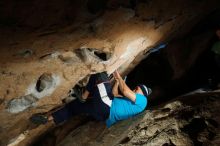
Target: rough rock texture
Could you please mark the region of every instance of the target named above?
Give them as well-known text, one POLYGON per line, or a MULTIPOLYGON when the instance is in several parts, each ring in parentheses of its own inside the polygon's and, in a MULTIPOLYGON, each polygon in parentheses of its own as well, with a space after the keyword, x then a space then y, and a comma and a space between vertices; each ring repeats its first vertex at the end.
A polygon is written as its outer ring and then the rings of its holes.
POLYGON ((61 100, 67 96, 69 90, 77 83, 86 77, 90 74, 101 71, 106 70, 110 73, 119 68, 121 72, 128 72, 144 58, 148 55, 147 51, 159 44, 184 35, 200 20, 215 9, 219 7, 219 0, 187 1, 183 0, 177 1, 170 0, 163 3, 159 0, 151 1, 146 0, 136 1, 119 1, 111 0, 105 3, 98 0, 94 1, 90 0, 74 1, 64 0, 49 1, 42 2, 38 0, 20 2, 13 0, 5 1, 0 2, 0 61, 0 117, 1 121, 0 128, 0 139, 0 144, 4 145, 13 141, 17 138, 24 142, 27 137, 21 134, 31 135, 30 142, 51 126, 47 125, 32 129, 27 119, 34 113, 47 111, 61 105, 61 100))
POLYGON ((58 145, 65 145, 69 146, 80 145, 119 145, 123 146, 142 145, 150 146, 167 145, 175 145, 179 146, 186 145, 220 145, 219 138, 219 116, 219 107, 218 109, 220 103, 219 92, 217 93, 213 93, 193 94, 178 98, 173 101, 169 101, 169 103, 162 106, 156 107, 143 113, 137 117, 120 123, 114 126, 109 129, 103 128, 103 126, 94 126, 94 123, 89 123, 74 130, 58 145), (188 101, 193 97, 194 101, 188 101))

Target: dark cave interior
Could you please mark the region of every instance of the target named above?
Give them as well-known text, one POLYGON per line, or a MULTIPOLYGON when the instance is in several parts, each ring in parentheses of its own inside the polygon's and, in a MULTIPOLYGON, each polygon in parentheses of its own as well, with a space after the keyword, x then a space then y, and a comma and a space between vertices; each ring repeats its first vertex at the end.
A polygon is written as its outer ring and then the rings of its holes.
POLYGON ((151 105, 156 105, 159 103, 169 100, 173 98, 200 88, 203 88, 208 90, 212 90, 217 89, 218 84, 220 80, 219 73, 220 75, 220 69, 218 64, 215 60, 215 55, 213 51, 211 51, 212 46, 217 40, 218 42, 218 38, 215 34, 215 32, 220 26, 220 12, 218 9, 200 22, 184 37, 178 39, 184 40, 188 40, 194 36, 199 35, 210 30, 213 34, 204 52, 198 57, 196 61, 184 75, 178 79, 172 79, 173 71, 171 66, 166 55, 166 49, 169 48, 169 45, 178 40, 173 40, 164 48, 158 51, 152 53, 145 59, 139 64, 128 74, 127 83, 133 88, 139 83, 145 84, 154 90, 159 90, 163 93, 156 95, 160 97, 156 97, 150 98, 151 105))

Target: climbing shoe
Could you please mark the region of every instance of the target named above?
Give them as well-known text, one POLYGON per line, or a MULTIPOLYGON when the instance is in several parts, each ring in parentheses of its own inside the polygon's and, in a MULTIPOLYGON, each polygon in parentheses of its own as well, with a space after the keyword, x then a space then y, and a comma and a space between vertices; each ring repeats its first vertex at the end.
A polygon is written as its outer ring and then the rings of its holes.
POLYGON ((83 90, 80 86, 76 85, 73 89, 73 93, 70 95, 79 99, 78 100, 82 103, 86 102, 86 100, 82 98, 83 90))
POLYGON ((45 124, 48 122, 48 118, 45 114, 39 113, 32 115, 29 120, 33 123, 38 125, 45 124))

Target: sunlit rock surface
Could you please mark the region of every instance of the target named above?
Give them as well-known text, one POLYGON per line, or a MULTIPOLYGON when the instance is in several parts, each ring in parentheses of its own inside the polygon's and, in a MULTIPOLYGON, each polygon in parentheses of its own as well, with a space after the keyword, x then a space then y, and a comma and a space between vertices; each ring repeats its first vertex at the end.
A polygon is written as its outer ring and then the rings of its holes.
POLYGON ((133 69, 143 58, 147 57, 149 50, 161 44, 166 43, 175 38, 181 37, 190 31, 191 28, 203 18, 220 6, 218 0, 188 1, 183 0, 176 2, 170 0, 162 3, 158 0, 152 1, 117 1, 111 0, 105 3, 98 0, 94 1, 90 0, 76 1, 61 0, 51 1, 50 0, 42 2, 37 0, 20 2, 12 0, 8 1, 4 0, 0 6, 0 52, 0 117, 1 121, 0 128, 0 144, 3 145, 16 143, 22 145, 28 145, 51 126, 49 125, 41 126, 35 129, 28 120, 31 114, 35 113, 48 111, 62 104, 62 99, 66 97, 70 89, 77 83, 86 77, 90 74, 106 70, 111 73, 118 68, 122 72, 126 73, 133 69))

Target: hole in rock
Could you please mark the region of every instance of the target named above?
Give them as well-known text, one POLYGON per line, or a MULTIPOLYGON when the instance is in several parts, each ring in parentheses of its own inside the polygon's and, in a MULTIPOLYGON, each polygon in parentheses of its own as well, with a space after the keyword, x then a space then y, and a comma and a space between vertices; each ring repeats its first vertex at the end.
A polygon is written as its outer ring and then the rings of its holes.
POLYGON ((169 108, 164 108, 160 111, 165 112, 170 112, 172 110, 169 108))
POLYGON ((120 144, 125 144, 130 141, 130 138, 129 137, 125 137, 125 138, 121 140, 120 144))
POLYGON ((106 61, 107 59, 107 54, 103 52, 94 51, 96 52, 93 53, 101 59, 101 60, 106 61))
POLYGON ((77 56, 85 61, 89 61, 89 63, 93 63, 95 61, 93 60, 100 61, 106 61, 110 59, 112 54, 109 52, 105 52, 101 50, 93 48, 84 48, 80 49, 76 49, 75 52, 77 56))
POLYGON ((44 89, 48 89, 53 85, 53 81, 52 74, 48 73, 45 73, 41 75, 37 81, 36 85, 36 89, 38 92, 42 92, 44 89))
POLYGON ((163 144, 162 146, 177 146, 174 144, 173 143, 170 139, 169 141, 171 142, 163 144))
POLYGON ((101 50, 90 48, 88 48, 89 51, 94 54, 94 56, 103 61, 108 61, 106 60, 110 59, 111 54, 106 52, 101 51, 101 50))

